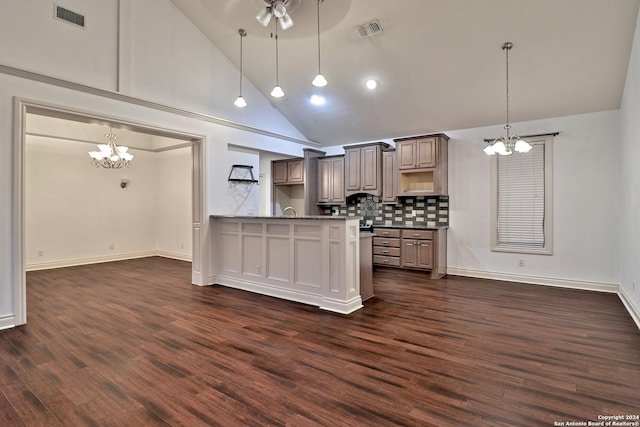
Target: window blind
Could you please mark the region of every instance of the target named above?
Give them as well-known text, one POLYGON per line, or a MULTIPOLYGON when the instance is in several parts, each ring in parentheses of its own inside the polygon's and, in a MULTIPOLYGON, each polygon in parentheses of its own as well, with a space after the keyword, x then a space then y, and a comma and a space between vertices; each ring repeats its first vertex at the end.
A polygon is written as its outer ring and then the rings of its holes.
POLYGON ((499 156, 497 160, 497 183, 498 190, 497 204, 497 246, 513 248, 545 248, 544 224, 545 214, 545 143, 533 143, 533 147, 530 152, 522 154, 513 154, 509 156, 499 156))

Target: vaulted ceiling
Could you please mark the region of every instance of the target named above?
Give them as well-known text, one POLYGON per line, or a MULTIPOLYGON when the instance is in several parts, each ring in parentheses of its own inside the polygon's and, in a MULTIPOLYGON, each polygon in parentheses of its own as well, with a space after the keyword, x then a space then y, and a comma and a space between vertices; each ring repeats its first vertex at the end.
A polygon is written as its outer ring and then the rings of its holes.
POLYGON ((318 70, 316 0, 292 0, 289 11, 295 26, 279 33, 280 83, 286 93, 285 98, 273 99, 269 94, 275 83, 275 47, 270 35, 274 26, 262 27, 254 17, 265 5, 264 0, 171 0, 235 65, 239 67, 239 28, 245 28, 248 34, 244 41, 244 74, 290 122, 311 140, 326 146, 505 123, 505 56, 501 46, 507 40, 515 45, 509 56, 511 122, 517 122, 620 108, 638 9, 638 0, 326 0, 320 4, 321 47, 321 69, 330 84, 319 90, 310 84, 318 70), (360 37, 354 29, 377 19, 383 31, 370 37, 360 37), (311 105, 308 98, 315 93, 323 94, 328 102, 322 106, 311 105), (378 80, 379 87, 371 92, 363 84, 369 77, 378 80))

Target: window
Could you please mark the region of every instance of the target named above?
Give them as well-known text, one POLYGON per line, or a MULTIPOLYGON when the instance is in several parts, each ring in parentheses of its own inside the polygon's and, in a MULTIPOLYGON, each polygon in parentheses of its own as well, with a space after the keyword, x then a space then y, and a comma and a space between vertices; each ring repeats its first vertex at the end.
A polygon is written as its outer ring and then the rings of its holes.
POLYGON ((492 160, 492 231, 492 250, 509 252, 547 254, 552 254, 552 221, 551 217, 552 185, 552 135, 526 139, 534 147, 527 153, 517 153, 507 156, 496 155, 492 160))

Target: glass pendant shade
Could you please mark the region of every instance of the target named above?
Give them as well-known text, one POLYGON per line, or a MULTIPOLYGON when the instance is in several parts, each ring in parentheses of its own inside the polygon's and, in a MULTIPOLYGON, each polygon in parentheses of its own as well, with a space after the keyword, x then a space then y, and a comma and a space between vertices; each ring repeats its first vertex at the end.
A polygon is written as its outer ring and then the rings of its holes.
POLYGON ((280 98, 284 96, 285 94, 281 87, 278 85, 276 85, 273 89, 270 94, 274 97, 276 98, 280 98))
POLYGON ((259 23, 265 27, 269 24, 273 15, 272 16, 271 9, 269 8, 264 8, 266 9, 262 9, 257 15, 256 18, 259 23))
POLYGON ((104 136, 108 140, 108 144, 98 144, 99 151, 92 151, 88 153, 91 159, 91 164, 96 167, 101 167, 109 169, 118 169, 131 166, 131 161, 134 157, 132 154, 128 153, 128 147, 124 146, 117 146, 115 142, 117 136, 111 131, 104 136))
POLYGON ((234 101, 234 105, 239 108, 243 108, 247 106, 247 104, 243 96, 238 96, 238 98, 234 101))
POLYGON ((312 82, 313 85, 317 87, 322 87, 326 86, 328 82, 327 81, 324 76, 320 73, 318 73, 315 77, 312 82))
POLYGON ((514 148, 516 152, 521 153, 525 153, 531 150, 532 146, 528 143, 522 139, 518 139, 515 144, 514 148))

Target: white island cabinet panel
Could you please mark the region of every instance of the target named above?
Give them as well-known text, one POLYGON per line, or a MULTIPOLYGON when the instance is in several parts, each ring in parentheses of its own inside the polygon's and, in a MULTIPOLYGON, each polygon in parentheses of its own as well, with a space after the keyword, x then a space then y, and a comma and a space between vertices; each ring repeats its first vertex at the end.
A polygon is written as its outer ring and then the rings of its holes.
POLYGON ((359 217, 308 217, 211 216, 212 244, 212 276, 209 283, 232 287, 309 304, 331 311, 348 314, 362 307, 359 283, 359 217))

